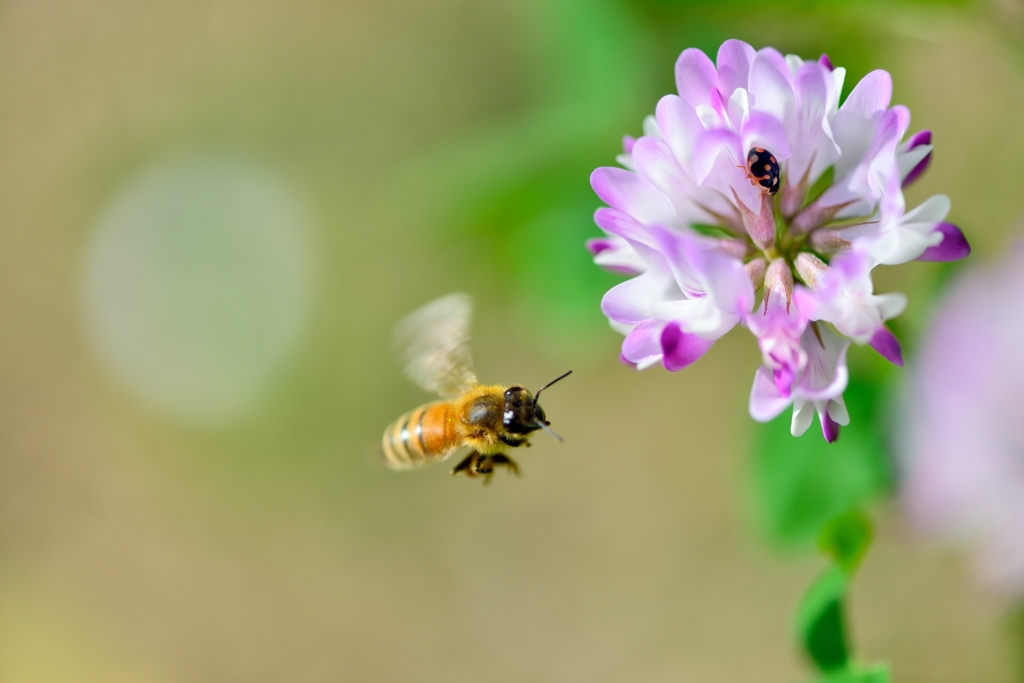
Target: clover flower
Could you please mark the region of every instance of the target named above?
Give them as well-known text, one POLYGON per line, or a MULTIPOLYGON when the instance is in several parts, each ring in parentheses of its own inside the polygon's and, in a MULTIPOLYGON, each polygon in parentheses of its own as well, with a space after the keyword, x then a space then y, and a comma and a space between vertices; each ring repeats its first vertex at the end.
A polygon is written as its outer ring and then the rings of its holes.
POLYGON ((890 106, 892 81, 885 70, 868 73, 839 104, 846 70, 833 67, 827 56, 811 62, 767 48, 758 51, 736 39, 721 45, 715 64, 699 49, 684 50, 675 67, 678 95, 665 95, 644 122, 642 138, 625 137, 618 167, 600 167, 590 176, 593 189, 607 206, 596 211, 595 222, 607 235, 587 242, 596 265, 634 277, 608 290, 601 305, 613 328, 625 335, 620 358, 641 369, 660 363, 673 372, 694 362, 735 325, 743 324, 755 335, 762 353, 762 367, 757 371, 748 409, 755 420, 768 421, 793 404, 792 434, 802 435, 817 412, 825 438, 833 442, 849 419, 842 397, 847 379, 845 356, 849 343, 869 344, 890 361, 902 366, 900 344, 884 322, 902 312, 907 300, 900 294, 874 294, 870 271, 877 266, 914 260, 947 261, 964 257, 971 251, 960 229, 945 221, 950 200, 938 195, 907 212, 901 188, 921 175, 931 161, 931 134, 924 130, 904 140, 911 118, 905 106, 890 106))
POLYGON ((901 504, 912 522, 922 532, 964 543, 976 551, 977 569, 985 584, 1010 598, 1024 598, 1024 489, 1024 404, 1019 396, 1024 377, 1024 318, 1019 313, 1024 307, 1024 241, 996 267, 970 272, 956 280, 933 318, 908 383, 905 417, 901 421, 901 504))

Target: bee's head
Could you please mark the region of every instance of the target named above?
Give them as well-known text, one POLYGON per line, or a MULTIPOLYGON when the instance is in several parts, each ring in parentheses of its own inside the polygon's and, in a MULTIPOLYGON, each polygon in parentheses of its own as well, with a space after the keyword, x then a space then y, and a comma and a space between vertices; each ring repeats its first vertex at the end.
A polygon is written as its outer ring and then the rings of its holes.
POLYGON ((541 388, 534 397, 527 389, 519 385, 514 385, 505 391, 504 396, 505 402, 503 414, 503 423, 507 431, 516 434, 527 434, 537 430, 542 429, 561 440, 559 436, 549 429, 549 423, 543 410, 537 402, 542 391, 558 381, 572 373, 569 371, 541 388))
POLYGON ((539 421, 544 419, 543 411, 537 406, 533 395, 523 387, 518 385, 513 385, 504 392, 504 401, 503 422, 507 431, 516 434, 526 434, 539 429, 539 421))

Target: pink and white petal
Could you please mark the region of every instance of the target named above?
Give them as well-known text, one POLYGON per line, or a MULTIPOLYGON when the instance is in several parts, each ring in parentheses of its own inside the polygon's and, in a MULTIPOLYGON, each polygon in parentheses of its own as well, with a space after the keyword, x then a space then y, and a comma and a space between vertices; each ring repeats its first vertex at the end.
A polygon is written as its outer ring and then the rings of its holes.
MULTIPOLYGON (((887 182, 891 173, 899 179, 899 170, 896 158, 896 150, 902 138, 910 123, 910 114, 908 109, 901 105, 895 105, 884 113, 879 121, 875 136, 870 145, 864 159, 876 173, 883 173, 882 179, 887 182)), ((886 186, 884 185, 878 190, 884 190, 886 186)))
POLYGON ((609 327, 614 331, 624 336, 628 335, 636 326, 635 324, 631 324, 621 323, 611 319, 608 319, 609 327))
POLYGON ((681 167, 668 143, 660 139, 645 137, 637 141, 633 149, 633 157, 638 173, 664 194, 673 204, 677 225, 713 220, 710 215, 696 206, 691 199, 697 187, 693 179, 681 167))
POLYGON ((824 312, 824 305, 818 298, 814 292, 801 285, 797 285, 794 290, 793 301, 799 312, 809 320, 820 320, 824 312))
POLYGON ((735 90, 725 106, 724 110, 727 118, 726 127, 736 131, 740 130, 745 123, 750 113, 750 106, 748 93, 744 88, 735 90))
POLYGON ((646 260, 631 246, 623 240, 621 245, 611 242, 612 238, 599 238, 588 241, 588 248, 598 249, 593 258, 595 264, 609 271, 626 275, 637 275, 646 271, 648 267, 646 260))
MULTIPOLYGON (((728 128, 728 122, 724 115, 724 110, 720 110, 711 105, 698 105, 694 109, 703 129, 710 130, 721 128, 728 128)), ((718 93, 715 89, 712 93, 718 93)))
MULTIPOLYGON (((747 178, 745 167, 745 151, 742 158, 735 154, 733 149, 718 155, 714 160, 713 166, 704 179, 698 184, 713 196, 717 194, 723 198, 728 198, 733 216, 740 219, 739 207, 736 203, 738 198, 740 204, 753 214, 758 215, 762 206, 762 197, 765 196, 761 187, 747 178)), ((742 226, 741 221, 737 227, 742 226)))
POLYGON ((661 138, 662 136, 656 117, 653 115, 648 115, 643 119, 642 126, 643 135, 647 137, 661 138))
POLYGON ((702 241, 706 238, 673 231, 663 228, 652 230, 657 250, 663 255, 665 263, 675 279, 676 283, 687 298, 702 297, 706 294, 700 271, 692 261, 692 251, 683 247, 688 241, 702 241))
POLYGON ((683 330, 710 340, 715 340, 721 337, 733 328, 740 321, 740 316, 725 313, 716 307, 707 296, 690 299, 682 299, 662 301, 651 306, 652 315, 664 320, 673 320, 678 322, 683 330))
POLYGON ((664 327, 660 336, 661 351, 663 355, 662 362, 666 369, 673 372, 679 371, 695 362, 713 346, 714 342, 683 331, 677 322, 668 322, 664 327))
POLYGON ((694 108, 677 95, 667 95, 660 100, 656 109, 656 118, 664 139, 668 144, 681 164, 686 165, 690 163, 696 139, 705 129, 694 108))
MULTIPOLYGON (((899 175, 898 167, 895 157, 895 148, 909 124, 909 111, 904 107, 897 105, 885 112, 879 120, 874 137, 860 162, 846 175, 824 193, 819 201, 828 206, 834 206, 840 203, 849 203, 835 214, 835 218, 843 218, 868 215, 874 212, 876 205, 899 175), (840 197, 844 192, 846 196, 840 197)), ((839 177, 841 163, 849 160, 844 148, 842 157, 837 161, 836 172, 839 177)))
POLYGON ((892 93, 892 82, 890 74, 883 70, 875 70, 866 75, 853 89, 839 110, 856 114, 863 118, 872 118, 876 115, 888 109, 892 93))
POLYGON ((687 48, 679 57, 675 66, 676 85, 680 96, 695 109, 701 105, 709 105, 711 101, 711 90, 720 87, 718 75, 714 65, 708 57, 700 50, 696 48, 687 48))
POLYGON ((720 156, 724 156, 732 169, 745 163, 746 153, 742 148, 742 140, 736 133, 723 129, 703 131, 696 139, 693 150, 692 165, 695 180, 699 184, 704 184, 715 167, 720 156))
POLYGON ((916 259, 920 261, 941 262, 955 261, 967 257, 971 252, 971 247, 959 227, 951 223, 941 222, 934 227, 934 233, 942 234, 942 240, 936 245, 929 247, 916 259))
POLYGON ((788 166, 789 182, 794 185, 807 175, 809 181, 813 183, 839 156, 840 151, 833 138, 827 118, 831 75, 817 62, 807 62, 801 66, 795 77, 797 104, 795 128, 792 132, 792 157, 788 166))
POLYGON ((615 158, 616 162, 623 168, 630 171, 636 171, 635 166, 633 163, 632 156, 629 154, 618 154, 615 158))
POLYGON ((740 40, 731 39, 724 42, 720 47, 717 54, 716 62, 721 92, 727 100, 737 88, 748 89, 748 81, 751 65, 757 53, 750 45, 740 40))
MULTIPOLYGON (((886 253, 883 257, 878 258, 878 263, 886 265, 896 265, 919 259, 929 248, 939 245, 943 240, 942 233, 930 232, 922 232, 902 226, 898 226, 892 230, 892 235, 883 235, 877 241, 876 254, 886 253)), ((932 227, 936 224, 930 224, 928 228, 932 227)))
POLYGON ((616 167, 600 167, 591 174, 591 185, 600 198, 611 207, 621 210, 643 223, 655 224, 672 222, 675 217, 675 212, 672 204, 667 197, 648 181, 636 173, 616 167))
POLYGON ((597 210, 594 217, 595 223, 609 235, 621 238, 626 241, 643 255, 649 255, 651 249, 656 249, 657 243, 652 233, 652 229, 638 221, 628 214, 621 210, 604 207, 597 210))
POLYGON ((870 73, 859 82, 833 117, 831 124, 834 138, 843 153, 835 166, 836 178, 842 178, 860 163, 864 158, 875 137, 877 126, 888 106, 891 97, 892 85, 891 78, 887 72, 879 70, 870 73))
POLYGON ((708 295, 720 310, 740 316, 749 312, 753 306, 755 293, 749 275, 741 262, 737 259, 721 252, 706 250, 697 264, 708 295))
POLYGON ((749 413, 754 420, 761 422, 767 422, 772 420, 782 413, 791 404, 791 399, 783 397, 776 387, 772 371, 763 366, 759 366, 755 374, 748 405, 749 413))
POLYGON ((845 82, 846 71, 845 67, 835 67, 831 69, 831 81, 828 82, 829 92, 828 103, 826 109, 830 116, 837 111, 840 93, 841 93, 845 82))
POLYGON ((650 319, 641 323, 632 329, 623 341, 621 352, 622 357, 631 363, 638 366, 648 366, 661 360, 662 350, 660 340, 662 331, 666 325, 663 321, 650 319))
POLYGON ((743 141, 741 148, 747 150, 753 147, 761 147, 771 152, 776 158, 781 160, 788 159, 791 154, 787 133, 785 128, 778 118, 771 114, 757 111, 751 113, 742 130, 743 141))
POLYGON ((725 312, 740 315, 747 313, 753 305, 754 291, 749 275, 740 260, 720 250, 715 243, 695 235, 672 233, 663 230, 658 233, 658 244, 666 255, 680 285, 685 291, 688 284, 697 288, 696 293, 706 294, 717 308, 725 312))
POLYGON ((770 114, 783 123, 790 123, 795 115, 796 99, 792 84, 790 68, 781 54, 769 47, 758 52, 757 56, 751 65, 750 90, 752 97, 752 108, 756 111, 770 114))
POLYGON ((609 318, 621 323, 632 324, 639 324, 652 317, 651 308, 656 303, 675 293, 674 283, 663 273, 652 270, 612 287, 604 296, 601 303, 602 312, 609 318))
POLYGON ((848 370, 844 359, 851 340, 840 336, 831 331, 829 326, 819 324, 815 326, 809 326, 801 338, 801 344, 807 353, 807 364, 804 372, 794 387, 794 393, 802 397, 814 400, 831 398, 839 395, 845 390, 848 380, 848 370))

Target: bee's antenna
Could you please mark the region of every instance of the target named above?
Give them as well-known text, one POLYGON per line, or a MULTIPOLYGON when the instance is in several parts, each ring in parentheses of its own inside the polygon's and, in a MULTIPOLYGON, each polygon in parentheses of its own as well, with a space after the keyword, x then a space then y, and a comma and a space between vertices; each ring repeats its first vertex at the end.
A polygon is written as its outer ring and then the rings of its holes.
POLYGON ((560 442, 564 442, 564 439, 558 434, 548 427, 546 422, 537 420, 536 425, 549 434, 555 438, 560 442))
MULTIPOLYGON (((535 393, 534 398, 535 404, 539 397, 540 393, 549 387, 568 376, 568 375, 572 374, 573 370, 571 370, 553 380, 548 383, 535 393)), ((558 440, 561 440, 560 436, 558 440)))

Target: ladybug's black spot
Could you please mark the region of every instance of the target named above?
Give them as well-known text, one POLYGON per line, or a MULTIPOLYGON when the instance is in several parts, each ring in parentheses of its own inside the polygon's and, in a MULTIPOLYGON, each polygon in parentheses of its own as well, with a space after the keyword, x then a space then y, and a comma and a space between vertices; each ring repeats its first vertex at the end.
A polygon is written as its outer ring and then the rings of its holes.
POLYGON ((778 190, 779 185, 780 169, 778 162, 772 154, 763 148, 756 147, 750 149, 747 156, 747 167, 752 180, 762 187, 768 194, 775 194, 778 190), (768 161, 763 161, 766 156, 768 161))

